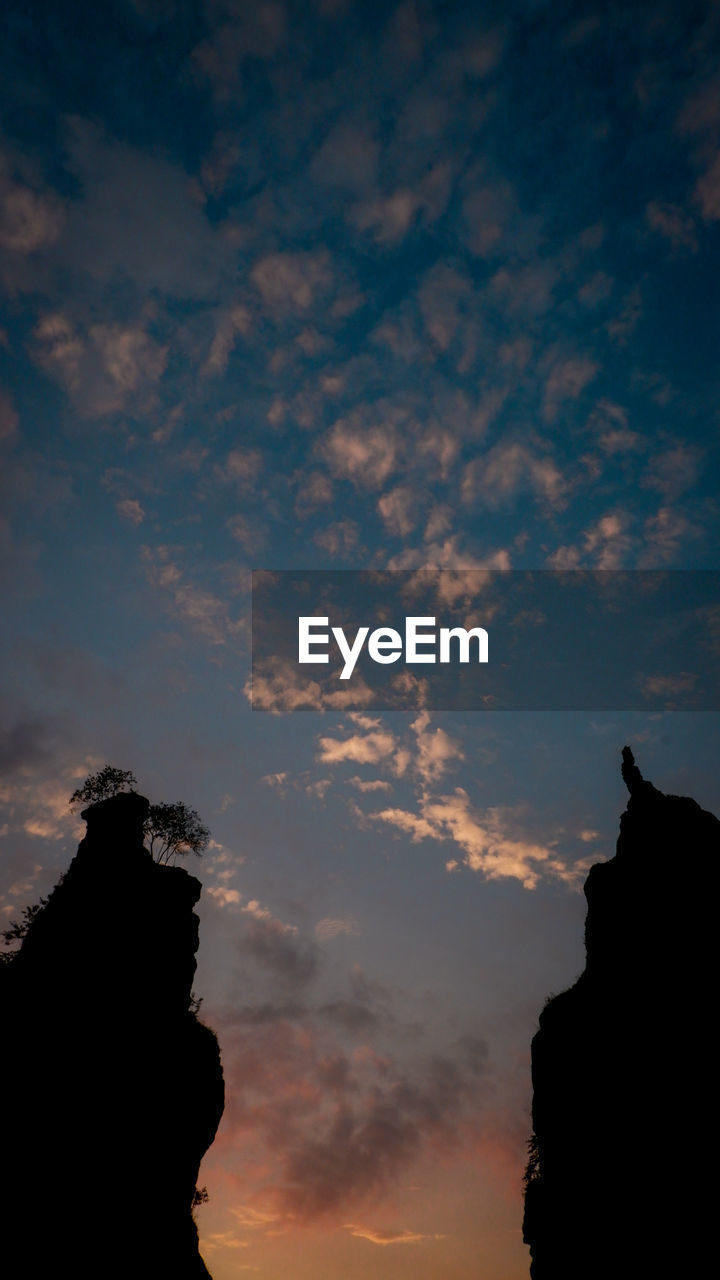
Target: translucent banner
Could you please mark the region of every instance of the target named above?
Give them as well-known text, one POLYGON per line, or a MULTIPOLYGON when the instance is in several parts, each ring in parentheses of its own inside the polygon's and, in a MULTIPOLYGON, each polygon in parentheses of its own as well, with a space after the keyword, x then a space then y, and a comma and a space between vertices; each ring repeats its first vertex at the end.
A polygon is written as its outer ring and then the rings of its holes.
POLYGON ((720 573, 713 571, 561 571, 427 570, 419 571, 255 571, 253 593, 251 702, 254 709, 280 714, 298 710, 414 710, 651 711, 720 709, 720 573))

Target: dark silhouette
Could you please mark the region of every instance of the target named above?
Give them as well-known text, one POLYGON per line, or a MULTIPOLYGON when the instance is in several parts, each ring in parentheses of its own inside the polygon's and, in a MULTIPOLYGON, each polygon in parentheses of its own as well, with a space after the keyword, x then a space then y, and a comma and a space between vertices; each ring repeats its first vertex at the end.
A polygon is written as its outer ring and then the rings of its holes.
POLYGON ((717 968, 715 932, 720 822, 691 799, 664 795, 643 778, 628 747, 624 749, 622 773, 630 794, 613 860, 592 867, 587 880, 586 968, 575 985, 546 1004, 532 1046, 533 1132, 526 1181, 524 1237, 532 1252, 532 1280, 641 1280, 645 1277, 704 1274, 713 1244, 715 1180, 709 1174, 717 1129, 714 1117, 714 1052, 710 1052, 717 968))
POLYGON ((83 784, 73 792, 69 800, 70 807, 74 810, 81 807, 88 807, 102 800, 108 799, 119 793, 134 791, 137 785, 137 779, 131 771, 107 765, 94 774, 88 775, 83 784))
MULTIPOLYGON (((210 839, 210 832, 204 825, 196 811, 182 801, 173 803, 150 804, 143 825, 143 836, 146 847, 157 862, 166 863, 177 857, 192 853, 200 857, 207 847, 210 839)), ((121 793, 133 792, 138 782, 132 772, 107 765, 96 773, 88 776, 80 788, 76 789, 70 797, 69 804, 73 810, 105 800, 121 793)))
POLYGON ((210 839, 210 832, 202 823, 197 812, 182 802, 151 804, 144 828, 145 845, 156 862, 166 863, 178 856, 182 856, 191 852, 200 857, 207 847, 210 839))
POLYGON ((136 1280, 207 1280, 208 1272, 200 1256, 192 1209, 206 1197, 196 1186, 200 1160, 212 1142, 223 1110, 223 1079, 216 1037, 193 1013, 192 989, 199 924, 193 909, 202 889, 199 882, 180 867, 159 865, 142 845, 149 801, 133 792, 123 792, 94 804, 83 812, 88 831, 64 877, 22 930, 22 945, 10 963, 0 966, 0 1024, 2 1028, 3 1109, 0 1208, 4 1222, 0 1255, 3 1274, 10 1280, 65 1274, 81 1280, 114 1277, 136 1280))

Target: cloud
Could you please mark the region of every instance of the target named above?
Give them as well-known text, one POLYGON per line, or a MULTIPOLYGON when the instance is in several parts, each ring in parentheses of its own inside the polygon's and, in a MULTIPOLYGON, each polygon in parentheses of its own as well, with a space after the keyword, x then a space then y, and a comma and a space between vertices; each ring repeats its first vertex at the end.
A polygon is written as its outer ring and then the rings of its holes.
POLYGON ((306 784, 305 789, 305 794, 314 799, 322 803, 326 793, 332 784, 331 778, 324 778, 306 784))
POLYGON ((715 75, 691 90, 678 115, 676 126, 680 135, 705 135, 714 136, 720 128, 720 79, 715 75))
POLYGON ((341 121, 328 133, 316 154, 311 165, 311 172, 314 179, 321 183, 357 193, 373 189, 378 159, 378 144, 368 131, 359 125, 350 121, 341 121))
POLYGON ((552 304, 553 294, 560 276, 559 268, 552 262, 539 260, 523 266, 499 269, 491 279, 489 285, 489 294, 495 303, 500 305, 509 317, 537 318, 548 311, 552 304))
POLYGON ((411 727, 416 736, 417 752, 413 767, 423 782, 427 784, 438 779, 446 772, 451 762, 464 760, 465 755, 459 743, 453 740, 442 727, 429 728, 430 716, 428 712, 422 712, 413 723, 411 727))
POLYGON ((218 376, 225 373, 229 359, 239 336, 248 336, 252 327, 252 321, 249 309, 243 305, 235 305, 218 318, 216 330, 203 370, 204 375, 218 376))
POLYGON ((358 550, 360 530, 358 524, 351 520, 344 520, 334 522, 314 535, 314 540, 317 546, 326 551, 331 557, 338 558, 347 557, 358 550))
POLYGON ((0 154, 0 248, 22 255, 35 253, 54 244, 60 235, 64 219, 64 210, 60 199, 52 192, 38 190, 13 177, 9 164, 0 154))
POLYGON ((204 299, 222 296, 230 256, 228 246, 211 226, 193 193, 189 175, 164 156, 106 137, 96 125, 76 115, 68 121, 65 141, 69 167, 80 185, 81 195, 68 205, 67 224, 57 252, 63 263, 84 286, 76 288, 78 303, 88 288, 108 289, 129 283, 143 300, 155 291, 164 297, 204 299))
POLYGON ((581 287, 578 291, 578 298, 583 305, 589 308, 594 308, 609 298, 613 290, 614 282, 608 274, 602 271, 596 271, 581 287))
POLYGON ((606 514, 586 530, 580 544, 560 546, 548 559, 549 566, 557 570, 570 570, 578 568, 585 561, 590 560, 596 568, 603 570, 613 570, 621 568, 632 548, 633 542, 628 532, 630 521, 628 514, 622 511, 617 511, 606 514))
POLYGON ((655 201, 647 205, 646 216, 649 227, 669 240, 674 249, 686 248, 694 251, 698 247, 694 221, 685 211, 675 205, 655 201))
POLYGON ((235 482, 242 488, 252 485, 256 482, 262 467, 262 455, 259 450, 242 447, 238 447, 227 453, 222 471, 223 478, 235 482))
POLYGON ((368 815, 372 819, 385 822, 391 824, 410 836, 414 842, 429 838, 437 838, 437 830, 431 821, 415 813, 397 807, 393 807, 368 815))
POLYGON ((240 904, 241 900, 241 894, 236 890, 223 885, 206 885, 204 891, 215 900, 220 907, 236 906, 240 904))
POLYGON ((418 304, 427 335, 441 352, 447 351, 451 346, 459 329, 467 326, 473 294, 469 280, 455 269, 441 263, 430 270, 424 278, 418 292, 418 304))
POLYGON ((630 546, 630 540, 627 534, 628 518, 623 512, 614 512, 603 517, 584 534, 585 550, 588 555, 594 556, 597 567, 604 570, 620 568, 630 546))
POLYGON ((286 1181, 280 1197, 286 1211, 302 1220, 310 1220, 350 1205, 363 1203, 394 1185, 400 1173, 418 1159, 427 1143, 456 1145, 462 1116, 478 1107, 478 1096, 487 1067, 487 1048, 481 1041, 469 1039, 456 1043, 451 1054, 431 1056, 405 1071, 396 1063, 387 1062, 369 1089, 355 1102, 352 1097, 352 1078, 341 1088, 351 1070, 349 1062, 338 1063, 337 1078, 341 1083, 335 1107, 322 1128, 290 1142, 285 1169, 286 1181))
POLYGON ((331 480, 324 472, 318 471, 296 473, 294 478, 297 485, 295 504, 295 511, 300 519, 305 519, 310 513, 319 508, 331 504, 333 497, 333 488, 331 480))
POLYGON ((627 411, 620 405, 607 399, 601 399, 595 407, 588 421, 588 426, 595 436, 601 449, 606 455, 611 456, 638 451, 641 446, 641 438, 638 433, 629 429, 627 411))
POLYGON ((50 754, 50 735, 48 723, 37 719, 17 720, 6 727, 0 726, 0 778, 28 768, 34 768, 47 760, 50 754))
POLYGON ((251 1208, 270 1209, 281 1222, 306 1222, 348 1214, 385 1196, 431 1145, 437 1155, 461 1145, 469 1123, 483 1111, 487 1088, 487 1046, 478 1038, 464 1037, 436 1054, 421 1054, 410 1062, 377 1053, 362 1043, 352 1052, 342 1049, 328 1031, 305 1017, 297 1024, 286 1018, 250 1023, 237 1015, 223 1027, 224 1065, 229 1089, 224 1126, 225 1142, 237 1142, 239 1160, 260 1159, 269 1175, 263 1196, 244 1183, 241 1197, 251 1208))
POLYGON ((404 538, 408 536, 415 527, 418 509, 420 505, 418 497, 409 485, 401 485, 381 496, 378 502, 378 510, 389 533, 397 537, 404 538))
POLYGON ((259 260, 252 269, 250 275, 269 313, 278 318, 309 311, 318 297, 325 296, 333 285, 333 277, 330 256, 324 249, 315 252, 299 253, 272 253, 259 260))
POLYGON ((394 756, 397 749, 396 739, 390 731, 378 729, 364 734, 355 734, 343 739, 337 739, 326 736, 319 737, 317 759, 324 764, 336 764, 350 761, 361 764, 373 764, 394 756))
POLYGON ((431 1235, 405 1230, 391 1230, 376 1229, 346 1222, 345 1227, 354 1236, 383 1247, 400 1244, 413 1244, 431 1240, 440 1240, 446 1237, 436 1234, 431 1235))
POLYGON ((297 988, 303 987, 314 979, 318 971, 321 953, 312 941, 299 939, 295 928, 280 922, 253 900, 243 910, 253 918, 252 923, 238 945, 242 954, 270 972, 273 979, 284 987, 297 988))
POLYGON ((420 196, 416 191, 400 188, 390 195, 378 198, 357 207, 353 214, 353 220, 360 231, 370 231, 378 242, 387 244, 394 243, 402 239, 410 227, 421 204, 420 196))
POLYGON ((453 534, 442 542, 429 540, 420 548, 407 548, 388 560, 387 569, 416 569, 424 573, 435 572, 443 575, 438 584, 437 593, 439 602, 456 600, 456 587, 468 571, 475 574, 475 582, 479 582, 478 574, 495 570, 508 570, 511 566, 511 556, 509 550, 502 548, 479 555, 462 548, 459 534, 453 534))
POLYGON ((269 660, 264 663, 258 661, 254 665, 252 677, 245 684, 243 692, 254 709, 262 710, 274 715, 283 715, 298 710, 341 710, 346 706, 370 705, 375 699, 374 691, 360 678, 353 679, 351 687, 342 688, 315 680, 303 678, 296 664, 269 660))
POLYGON ((148 579, 152 586, 165 592, 169 608, 172 614, 187 625, 189 629, 214 646, 223 646, 231 642, 237 643, 238 639, 246 633, 248 624, 246 618, 231 619, 227 602, 218 596, 188 580, 169 547, 160 545, 155 547, 145 546, 141 549, 148 579))
POLYGON ((320 941, 326 941, 335 937, 343 935, 353 936, 362 932, 357 921, 351 918, 337 917, 326 917, 316 923, 315 928, 315 934, 320 941))
POLYGON ((260 781, 270 786, 281 788, 288 778, 288 773, 284 771, 266 775, 261 777, 260 781))
POLYGON ((638 563, 638 568, 652 568, 671 563, 679 558, 683 543, 690 538, 697 537, 700 532, 699 527, 688 520, 685 515, 669 506, 661 506, 656 513, 646 519, 643 529, 642 548, 638 563))
MULTIPOLYGON (((381 720, 353 710, 348 717, 360 732, 350 732, 343 738, 323 736, 318 739, 317 759, 321 762, 334 765, 349 762, 360 764, 384 764, 396 776, 403 776, 410 762, 410 751, 394 734, 383 726, 381 720)), ((375 783, 371 790, 380 789, 375 783)))
POLYGON ((226 526, 231 535, 243 548, 248 555, 254 556, 263 545, 265 536, 263 530, 259 528, 257 522, 242 513, 238 513, 228 519, 226 526))
MULTIPOLYGON (((386 1196, 430 1148, 436 1160, 462 1146, 477 1128, 492 1091, 488 1046, 480 1036, 468 1034, 429 1050, 421 1023, 399 1021, 394 1010, 394 994, 354 969, 346 991, 335 966, 331 977, 334 990, 329 999, 323 992, 328 976, 321 949, 272 918, 253 920, 250 934, 239 943, 242 956, 252 955, 254 967, 264 973, 271 995, 247 1006, 234 1001, 214 1015, 222 1040, 227 1104, 217 1154, 225 1170, 235 1165, 236 1198, 244 1207, 237 1215, 244 1227, 276 1231, 287 1225, 325 1219, 358 1222, 356 1214, 386 1196), (324 998, 311 999, 320 979, 324 998)), ((316 935, 326 941, 359 930, 356 920, 329 916, 316 925, 316 935)), ((248 974, 244 972, 242 990, 248 990, 248 974)))
POLYGON ((552 369, 546 381, 543 403, 543 415, 546 421, 553 423, 564 401, 578 399, 587 385, 596 377, 599 367, 596 362, 585 355, 557 362, 552 369))
POLYGON ((98 766, 98 762, 90 757, 80 764, 55 764, 52 775, 44 775, 41 771, 47 758, 42 743, 42 729, 38 726, 14 725, 1 742, 4 781, 0 781, 0 805, 4 810, 10 830, 38 839, 56 842, 69 839, 83 830, 83 825, 69 807, 69 796, 86 775, 98 766))
POLYGON ((273 0, 263 0, 251 6, 234 6, 231 20, 218 23, 207 37, 194 49, 192 57, 198 73, 210 81, 215 95, 220 103, 233 99, 241 89, 244 64, 246 59, 257 59, 261 61, 272 61, 285 46, 288 35, 287 13, 284 5, 273 0))
POLYGON ((429 165, 425 172, 414 178, 412 184, 398 186, 383 194, 378 193, 371 198, 356 205, 349 214, 349 221, 362 232, 370 232, 378 244, 390 246, 399 243, 414 225, 431 226, 444 213, 451 191, 452 175, 451 166, 445 160, 429 165))
POLYGON ((35 356, 40 366, 63 386, 72 399, 78 412, 86 417, 111 415, 127 407, 128 403, 149 394, 162 376, 167 362, 167 347, 162 346, 146 332, 142 324, 132 325, 94 324, 83 335, 62 312, 46 313, 39 321, 35 330, 35 356))
POLYGON ((505 179, 492 183, 486 183, 470 191, 463 201, 462 214, 466 227, 466 239, 472 254, 487 260, 507 249, 507 233, 510 222, 517 216, 516 198, 511 186, 505 179))
POLYGON ((672 501, 685 491, 693 486, 698 478, 701 456, 698 449, 681 441, 669 449, 654 454, 642 479, 643 486, 660 492, 668 502, 672 501))
POLYGON ((469 463, 464 470, 461 489, 463 503, 472 504, 479 496, 488 507, 493 508, 512 501, 524 492, 531 492, 537 498, 553 507, 560 505, 564 499, 566 484, 560 471, 548 455, 540 455, 527 445, 519 442, 505 442, 501 440, 487 453, 469 463))
MULTIPOLYGON (((448 480, 451 470, 460 450, 461 442, 452 431, 440 427, 430 426, 419 435, 417 442, 417 456, 429 466, 431 478, 439 477, 443 482, 448 480)), ((479 434, 484 428, 484 406, 480 405, 477 409, 468 413, 473 434, 479 434)), ((458 399, 451 406, 452 415, 457 421, 458 399)), ((425 502, 421 499, 423 510, 425 502)))
POLYGON ((339 419, 324 436, 318 448, 336 477, 349 480, 360 489, 379 489, 385 484, 396 467, 399 450, 399 438, 397 428, 397 412, 386 405, 381 404, 367 408, 356 409, 345 418, 339 419))
POLYGON ((17 435, 19 423, 19 418, 11 395, 5 388, 0 388, 0 443, 10 443, 17 435))
MULTIPOLYGON (((526 839, 524 832, 520 810, 492 808, 476 813, 466 790, 457 787, 452 794, 433 795, 432 787, 451 769, 466 758, 463 746, 440 726, 431 726, 430 714, 423 710, 412 722, 405 740, 383 727, 379 719, 353 712, 352 718, 358 731, 342 738, 325 736, 318 739, 318 760, 324 764, 339 764, 351 761, 372 765, 413 782, 417 793, 413 808, 393 804, 368 813, 351 801, 350 809, 362 827, 379 822, 398 829, 413 842, 429 840, 454 843, 463 856, 447 860, 448 870, 462 864, 489 879, 516 879, 527 889, 535 888, 542 877, 561 880, 574 887, 586 868, 585 864, 568 865, 552 846, 526 839)), ((346 781, 363 795, 392 789, 386 779, 375 779, 366 784, 356 775, 346 781)))
MULTIPOLYGON (((577 878, 577 869, 567 866, 550 847, 529 841, 511 833, 518 820, 515 811, 492 808, 480 813, 474 812, 467 791, 457 787, 452 794, 434 798, 428 795, 421 796, 417 812, 392 807, 367 815, 371 820, 392 825, 410 835, 414 842, 426 839, 453 842, 461 852, 461 863, 471 870, 480 873, 487 879, 516 879, 527 889, 535 889, 543 876, 558 878, 572 884, 577 878)), ((452 867, 458 866, 457 861, 451 859, 452 867)))
MULTIPOLYGON (((231 1248, 236 1249, 248 1247, 248 1242, 237 1237, 233 1231, 229 1230, 224 1232, 217 1232, 203 1235, 201 1239, 201 1245, 203 1252, 207 1249, 226 1248, 231 1248)), ((252 1268, 240 1268, 259 1270, 259 1268, 256 1267, 252 1268)))
POLYGON ((144 521, 146 513, 138 500, 132 499, 121 499, 116 502, 116 508, 121 517, 129 523, 136 526, 140 524, 144 521))
POLYGON ((682 672, 666 676, 658 675, 643 677, 642 684, 643 693, 650 698, 660 697, 670 699, 693 691, 697 683, 698 677, 695 673, 682 672))
POLYGON ((712 222, 720 220, 720 155, 717 155, 709 165, 705 172, 697 181, 694 192, 694 197, 700 207, 701 215, 706 222, 712 222))
POLYGON ((337 1030, 355 1037, 372 1037, 381 1030, 391 1028, 395 1022, 388 1010, 374 1003, 372 999, 353 998, 345 999, 340 998, 319 1006, 316 1011, 319 1018, 337 1030))
POLYGON ((114 383, 119 392, 126 394, 137 390, 142 382, 154 382, 161 376, 166 364, 167 349, 159 346, 142 328, 116 325, 95 325, 89 329, 89 338, 99 353, 109 379, 114 383))
POLYGON ((643 306, 642 291, 640 286, 635 286, 625 296, 620 310, 607 322, 606 327, 608 334, 618 347, 625 347, 634 332, 643 314, 643 306))

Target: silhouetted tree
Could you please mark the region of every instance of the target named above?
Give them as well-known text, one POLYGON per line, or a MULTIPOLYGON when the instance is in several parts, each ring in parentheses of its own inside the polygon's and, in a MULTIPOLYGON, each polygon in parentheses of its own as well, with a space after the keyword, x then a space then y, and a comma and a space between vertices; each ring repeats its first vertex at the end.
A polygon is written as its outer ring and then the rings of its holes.
POLYGON ((182 802, 171 803, 163 803, 151 806, 144 828, 144 832, 149 851, 157 863, 166 863, 176 855, 186 855, 191 852, 200 857, 210 841, 210 832, 202 823, 197 812, 182 802))
POLYGON ((539 1180, 540 1176, 540 1161, 541 1157, 539 1140, 534 1133, 528 1140, 527 1144, 528 1152, 528 1158, 523 1178, 523 1184, 526 1190, 529 1185, 539 1180))
MULTIPOLYGON (((142 832, 153 860, 164 865, 177 856, 184 856, 190 853, 201 856, 210 841, 210 831, 203 824, 197 812, 183 802, 152 804, 142 832)), ((81 804, 87 806, 100 802, 120 793, 132 791, 138 784, 132 771, 119 769, 106 765, 102 770, 88 776, 84 783, 71 795, 69 803, 74 808, 81 804)), ((31 921, 27 920, 22 935, 16 937, 23 937, 31 921)), ((35 911, 40 908, 25 909, 35 911)))
POLYGON ((13 959, 19 949, 11 947, 14 942, 22 943, 34 919, 40 914, 47 904, 49 898, 41 897, 37 903, 25 907, 19 921, 10 921, 9 927, 2 932, 1 936, 8 949, 0 952, 0 963, 8 963, 13 959))
POLYGON ((131 791, 137 785, 137 781, 132 771, 118 769, 108 765, 94 774, 88 776, 82 786, 74 791, 69 802, 73 808, 81 804, 88 806, 109 798, 123 791, 131 791))

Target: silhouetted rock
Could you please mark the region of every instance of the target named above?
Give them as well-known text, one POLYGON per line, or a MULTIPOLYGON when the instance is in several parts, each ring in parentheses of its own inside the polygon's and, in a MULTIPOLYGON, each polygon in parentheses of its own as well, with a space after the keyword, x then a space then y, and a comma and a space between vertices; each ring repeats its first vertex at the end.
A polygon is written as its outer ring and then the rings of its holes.
POLYGON ((592 867, 587 879, 586 968, 574 986, 546 1004, 532 1047, 533 1125, 523 1235, 532 1252, 532 1280, 641 1280, 644 1276, 705 1274, 698 1261, 713 1243, 714 1180, 706 1177, 714 1138, 715 1070, 710 1049, 717 967, 715 930, 720 822, 691 799, 665 795, 644 781, 628 747, 623 753, 623 775, 630 794, 613 860, 592 867))
POLYGON ((213 1140, 224 1106, 223 1078, 216 1036, 190 1010, 199 925, 193 908, 201 893, 200 882, 179 867, 158 866, 143 847, 142 828, 149 802, 135 793, 118 795, 84 810, 88 830, 68 870, 32 924, 14 961, 0 969, 4 1075, 0 1204, 6 1223, 0 1248, 3 1276, 33 1279, 58 1274, 82 1278, 125 1277, 129 1280, 207 1280, 191 1209, 200 1160, 213 1140))

